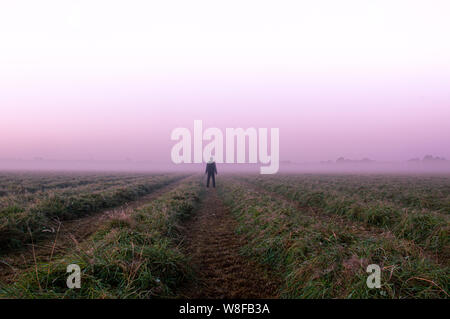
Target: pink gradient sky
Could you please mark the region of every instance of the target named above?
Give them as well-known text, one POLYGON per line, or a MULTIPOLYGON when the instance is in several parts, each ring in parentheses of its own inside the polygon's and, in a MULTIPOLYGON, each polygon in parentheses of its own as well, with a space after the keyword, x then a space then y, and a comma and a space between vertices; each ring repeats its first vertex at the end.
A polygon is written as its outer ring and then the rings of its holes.
POLYGON ((261 1, 244 4, 233 0, 226 4, 213 4, 209 1, 177 2, 157 5, 142 1, 132 1, 125 7, 124 2, 46 1, 20 1, 0 7, 0 158, 43 158, 61 160, 149 160, 159 163, 170 163, 170 132, 177 127, 191 128, 195 119, 203 120, 204 127, 280 127, 280 159, 296 161, 334 160, 339 157, 398 161, 430 154, 450 158, 450 46, 448 38, 450 3, 443 1, 344 1, 338 5, 332 1, 319 1, 315 4, 286 1, 277 2, 261 1))

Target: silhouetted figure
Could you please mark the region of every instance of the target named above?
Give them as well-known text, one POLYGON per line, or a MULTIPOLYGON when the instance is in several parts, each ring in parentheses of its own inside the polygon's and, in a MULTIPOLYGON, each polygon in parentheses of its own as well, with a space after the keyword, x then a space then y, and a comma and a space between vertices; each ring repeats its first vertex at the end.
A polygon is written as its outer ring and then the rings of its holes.
POLYGON ((213 159, 212 156, 206 166, 205 174, 208 174, 207 179, 207 185, 205 186, 209 187, 210 181, 211 177, 212 178, 212 182, 214 189, 215 187, 215 176, 217 173, 216 164, 213 159))

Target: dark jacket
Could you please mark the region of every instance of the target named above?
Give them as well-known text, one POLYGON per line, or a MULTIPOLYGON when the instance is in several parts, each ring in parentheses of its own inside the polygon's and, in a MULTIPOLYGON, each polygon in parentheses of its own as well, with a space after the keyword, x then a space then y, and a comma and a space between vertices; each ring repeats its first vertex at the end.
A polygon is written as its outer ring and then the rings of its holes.
POLYGON ((207 163, 207 164, 206 168, 205 173, 209 173, 207 174, 210 175, 217 174, 216 163, 214 162, 210 163, 207 163))

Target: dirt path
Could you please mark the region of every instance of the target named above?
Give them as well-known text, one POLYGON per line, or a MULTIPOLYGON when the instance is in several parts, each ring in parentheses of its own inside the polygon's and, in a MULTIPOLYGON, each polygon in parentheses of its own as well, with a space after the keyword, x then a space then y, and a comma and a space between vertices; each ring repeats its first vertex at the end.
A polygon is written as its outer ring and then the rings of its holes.
POLYGON ((0 256, 0 282, 9 283, 14 282, 16 277, 25 270, 34 266, 34 259, 38 262, 46 262, 66 253, 70 249, 74 249, 113 217, 131 213, 135 208, 139 207, 174 188, 189 177, 186 177, 170 183, 135 201, 110 209, 99 212, 79 219, 62 222, 53 226, 55 231, 51 239, 30 245, 25 249, 18 252, 12 252, 6 255, 0 256))
POLYGON ((244 244, 243 240, 235 232, 237 223, 221 200, 218 196, 215 189, 207 189, 201 205, 195 215, 186 222, 184 232, 186 248, 191 257, 199 278, 198 282, 191 284, 183 289, 180 296, 188 298, 277 298, 278 278, 272 273, 260 265, 241 255, 239 251, 244 244))

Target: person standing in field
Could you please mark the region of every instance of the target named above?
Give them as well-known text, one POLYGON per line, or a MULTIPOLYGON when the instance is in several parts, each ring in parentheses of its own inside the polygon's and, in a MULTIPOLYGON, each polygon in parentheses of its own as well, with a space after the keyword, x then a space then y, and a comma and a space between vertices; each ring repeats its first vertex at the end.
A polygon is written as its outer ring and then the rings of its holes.
POLYGON ((216 164, 213 159, 213 157, 211 157, 209 162, 207 163, 206 167, 205 174, 208 174, 207 179, 207 185, 205 186, 209 187, 211 177, 212 179, 212 184, 215 189, 215 176, 217 173, 216 164))

